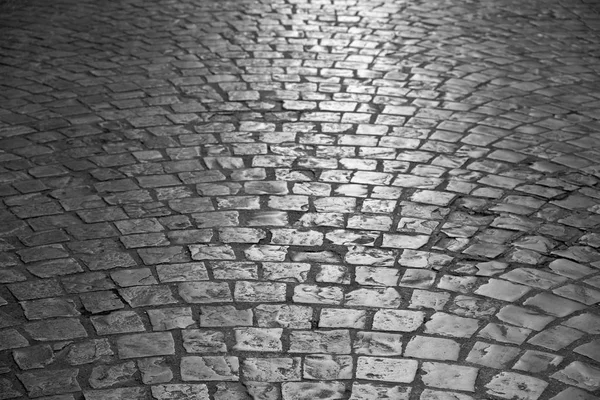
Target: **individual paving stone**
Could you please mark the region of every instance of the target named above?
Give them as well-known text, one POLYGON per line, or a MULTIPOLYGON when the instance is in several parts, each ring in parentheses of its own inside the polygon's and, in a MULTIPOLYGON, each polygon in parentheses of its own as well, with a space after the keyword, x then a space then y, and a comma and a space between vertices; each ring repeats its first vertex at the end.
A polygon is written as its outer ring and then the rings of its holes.
POLYGON ((532 350, 527 350, 513 367, 515 369, 533 373, 543 372, 552 367, 558 366, 563 361, 563 357, 554 354, 532 350))
POLYGON ((575 312, 586 308, 586 305, 544 292, 527 299, 523 304, 526 305, 535 307, 551 315, 559 317, 564 317, 575 312))
POLYGON ((438 334, 443 336, 462 337, 469 338, 479 329, 479 321, 476 319, 459 317, 457 316, 441 312, 436 312, 425 325, 425 333, 438 334))
POLYGON ((58 318, 54 319, 28 323, 23 326, 24 330, 29 334, 32 339, 40 341, 49 341, 74 339, 88 336, 88 335, 84 327, 78 319, 74 318, 58 318))
MULTIPOLYGON (((192 218, 196 224, 197 228, 209 228, 229 226, 239 226, 239 211, 217 211, 215 212, 210 212, 196 213, 192 214, 192 218)), ((251 225, 257 225, 256 223, 251 225)))
POLYGON ((122 242, 126 249, 146 247, 165 246, 169 245, 170 243, 163 233, 147 233, 143 234, 139 234, 124 236, 122 236, 118 239, 122 242))
MULTIPOLYGON (((528 264, 533 265, 538 265, 544 260, 544 256, 537 252, 525 249, 512 249, 506 256, 506 260, 512 263, 528 264)), ((537 271, 531 274, 531 277, 526 276, 527 274, 520 271, 515 273, 511 280, 517 281, 530 282, 529 286, 541 286, 551 284, 538 275, 548 275, 552 276, 552 274, 548 274, 541 271, 537 271)))
POLYGON ((507 247, 499 244, 480 242, 482 243, 476 243, 470 246, 463 251, 463 253, 472 256, 477 256, 489 258, 496 258, 507 250, 507 247))
POLYGON ((177 302, 168 286, 160 285, 156 285, 152 286, 136 286, 124 288, 118 290, 119 295, 132 307, 134 308, 146 306, 172 304, 177 302))
POLYGON ((222 243, 257 243, 266 237, 266 233, 262 230, 253 228, 237 228, 221 228, 219 231, 219 238, 222 243))
POLYGON ((525 341, 532 331, 532 330, 525 328, 508 325, 489 323, 484 328, 479 331, 478 336, 479 337, 505 343, 521 344, 525 341))
POLYGON ((512 302, 517 300, 530 291, 532 289, 523 285, 510 283, 506 281, 493 278, 489 278, 489 282, 481 286, 473 293, 496 299, 512 302))
POLYGON ((554 317, 543 315, 526 308, 511 305, 507 305, 498 312, 497 317, 501 320, 508 323, 530 329, 538 331, 542 330, 544 327, 555 319, 554 317))
MULTIPOLYGON (((186 214, 198 213, 199 212, 214 211, 214 207, 212 203, 210 198, 202 197, 188 197, 190 198, 185 198, 169 200, 168 204, 171 209, 179 213, 186 214)), ((120 225, 116 226, 121 230, 120 225)), ((126 223, 130 224, 131 220, 126 223)), ((163 229, 157 230, 159 231, 163 229)), ((122 233, 126 234, 125 232, 122 233)))
MULTIPOLYGON (((379 232, 358 231, 342 230, 335 230, 330 232, 326 233, 325 238, 335 244, 340 245, 372 245, 376 241, 379 236, 379 232)), ((343 217, 341 220, 340 226, 344 226, 343 217)), ((301 221, 309 214, 305 214, 301 219, 301 221)), ((326 214, 315 214, 318 216, 323 216, 326 214)), ((342 216, 342 214, 334 214, 336 215, 342 216)), ((336 224, 330 226, 337 226, 337 222, 336 224)), ((320 225, 324 225, 322 222, 320 225)))
POLYGON ((291 331, 289 335, 290 346, 289 353, 311 353, 340 354, 350 354, 350 336, 348 330, 314 330, 312 331, 291 331))
POLYGON ((569 284, 553 290, 553 293, 563 297, 588 305, 588 306, 596 304, 600 302, 600 291, 588 288, 580 285, 569 284))
POLYGON ((148 268, 139 268, 137 269, 129 269, 116 271, 111 273, 111 277, 118 285, 123 287, 132 286, 139 286, 156 284, 158 283, 154 277, 153 278, 152 271, 148 268))
POLYGON ((360 332, 357 332, 353 344, 353 349, 356 354, 361 354, 377 356, 398 356, 402 354, 402 336, 398 334, 385 333, 381 332, 371 332, 364 331, 360 332))
MULTIPOLYGON (((439 222, 430 220, 416 218, 412 218, 402 217, 399 222, 396 230, 399 232, 414 233, 418 233, 422 234, 431 235, 436 228, 439 224, 439 222)), ((451 236, 447 230, 441 230, 449 236, 451 236)), ((390 211, 385 210, 390 213, 394 210, 390 211)), ((475 230, 478 228, 474 228, 475 230)))
POLYGON ((143 387, 127 387, 123 388, 105 389, 98 390, 94 390, 84 391, 84 396, 85 400, 118 400, 123 399, 138 400, 142 400, 147 398, 147 388, 143 387))
POLYGON ((97 291, 99 292, 85 293, 81 293, 79 296, 83 305, 88 312, 95 313, 99 313, 121 309, 125 307, 124 303, 120 299, 117 294, 111 291, 97 291))
POLYGON ((171 307, 170 308, 152 309, 146 311, 149 317, 153 330, 156 331, 178 329, 183 329, 195 326, 196 322, 193 320, 191 307, 171 307))
POLYGON ((541 289, 549 289, 552 287, 557 286, 565 282, 568 278, 546 272, 530 268, 517 268, 499 277, 510 281, 529 286, 541 289))
POLYGON ((491 381, 484 386, 488 389, 487 394, 506 399, 537 400, 541 396, 548 384, 548 383, 540 379, 511 372, 501 372, 493 377, 491 381))
POLYGON ((454 298, 452 304, 448 307, 448 311, 461 316, 465 317, 480 318, 492 316, 497 312, 497 308, 494 302, 487 300, 469 296, 459 295, 454 298))
POLYGON ((434 282, 437 275, 434 271, 423 270, 415 269, 406 269, 402 277, 398 283, 398 286, 406 287, 419 288, 428 288, 432 286, 434 282))
POLYGON ((242 367, 242 375, 246 380, 258 382, 276 382, 297 381, 301 381, 301 359, 298 357, 276 357, 272 358, 247 358, 243 360, 242 367))
POLYGON ((204 384, 163 384, 150 387, 153 398, 160 400, 209 400, 209 392, 207 386, 204 384))
POLYGON ((116 340, 118 354, 121 359, 143 357, 148 357, 166 355, 173 355, 175 351, 173 338, 170 332, 158 332, 154 333, 144 333, 122 336, 116 340))
POLYGON ((19 300, 30 300, 48 297, 62 296, 64 293, 58 281, 54 279, 34 280, 24 282, 15 283, 7 285, 7 286, 11 293, 19 300))
POLYGON ((475 392, 475 383, 479 370, 476 368, 457 365, 432 362, 423 362, 421 369, 424 374, 422 377, 423 383, 427 386, 449 389, 475 392))
POLYGON ((206 245, 190 245, 189 247, 192 259, 195 260, 235 260, 236 256, 232 247, 228 245, 219 245, 210 244, 206 245))
POLYGON ((64 258, 62 259, 44 261, 38 264, 27 266, 27 270, 32 274, 40 278, 51 278, 57 276, 68 275, 76 273, 83 272, 83 270, 77 260, 70 258, 64 258))
POLYGON ((77 381, 78 369, 63 369, 59 370, 46 370, 30 372, 26 372, 18 375, 19 380, 23 383, 30 397, 37 397, 47 395, 54 395, 64 393, 77 392, 82 390, 77 381))
POLYGON ((252 396, 257 399, 264 400, 279 400, 281 397, 281 391, 279 385, 275 383, 263 382, 251 382, 247 381, 243 383, 243 384, 246 389, 248 394, 252 399, 252 396))
POLYGON ((379 330, 390 331, 411 332, 419 329, 424 322, 425 318, 425 314, 420 311, 396 310, 380 310, 375 313, 373 320, 373 329, 379 330))
POLYGON ((558 325, 547 329, 539 333, 528 340, 528 343, 546 348, 552 350, 557 351, 562 349, 584 336, 584 333, 578 330, 560 325, 558 325))
POLYGON ((227 283, 217 282, 184 282, 179 284, 178 289, 179 296, 181 296, 186 303, 198 303, 202 304, 220 302, 232 302, 233 300, 230 289, 227 283))
POLYGON ((453 340, 426 336, 414 336, 408 343, 404 352, 404 357, 410 357, 418 359, 423 359, 446 360, 457 361, 460 350, 460 344, 453 340))
POLYGON ((268 206, 273 209, 284 210, 307 211, 309 208, 309 197, 301 195, 290 195, 286 196, 269 196, 268 206))
POLYGON ((351 356, 312 355, 304 357, 303 378, 306 379, 327 380, 348 379, 352 379, 353 361, 351 356))
POLYGON ((239 399, 248 399, 248 391, 242 383, 234 382, 220 382, 215 385, 217 389, 214 395, 214 400, 223 400, 232 399, 230 400, 239 399))
POLYGON ((565 250, 557 250, 552 252, 552 255, 556 255, 576 261, 586 263, 592 263, 596 262, 600 260, 600 253, 592 248, 587 246, 572 246, 565 250))
POLYGON ((565 259, 558 259, 551 262, 548 266, 550 269, 558 274, 574 279, 578 279, 588 275, 596 271, 595 270, 578 263, 565 259))
POLYGON ((391 308, 397 308, 400 306, 402 299, 399 293, 394 288, 366 288, 364 289, 358 289, 347 293, 344 297, 344 304, 348 306, 374 307, 391 308))
POLYGON ((115 225, 123 235, 133 234, 140 233, 159 232, 165 229, 163 227, 156 218, 146 218, 144 219, 131 219, 119 221, 115 221, 115 225))
POLYGON ((264 279, 269 280, 292 282, 298 282, 298 283, 306 281, 310 268, 310 264, 306 263, 278 263, 262 262, 262 274, 264 279))
MULTIPOLYGON (((212 229, 187 229, 185 230, 176 230, 167 232, 167 237, 172 244, 181 244, 204 243, 209 243, 212 239, 214 235, 212 229)), ((165 221, 165 225, 169 227, 180 224, 178 222, 170 220, 172 221, 165 221)), ((186 225, 182 227, 188 227, 189 225, 187 221, 180 223, 186 225)), ((175 228, 179 228, 179 226, 175 226, 175 228)))
POLYGON ((74 343, 67 348, 65 359, 68 364, 73 365, 82 365, 96 362, 105 363, 113 361, 114 357, 114 353, 111 348, 109 341, 106 339, 92 339, 81 342, 74 343))
MULTIPOLYGON (((277 327, 295 329, 306 329, 311 327, 312 315, 312 308, 303 306, 291 305, 279 305, 261 304, 254 308, 254 313, 259 327, 277 327)), ((249 320, 249 325, 253 324, 251 318, 249 320)))
POLYGON ((383 237, 382 247, 389 247, 401 249, 418 249, 422 247, 428 243, 430 237, 426 235, 412 235, 390 234, 384 234, 383 237))
POLYGON ((104 290, 115 288, 114 284, 104 272, 91 272, 89 273, 77 274, 65 277, 61 279, 64 288, 70 293, 83 293, 104 290))
POLYGON ((337 287, 329 287, 309 285, 296 285, 294 289, 293 301, 297 303, 306 303, 327 304, 336 305, 341 303, 344 295, 341 288, 337 287))
POLYGON ((180 366, 181 372, 181 379, 185 381, 235 381, 239 380, 239 362, 237 357, 223 356, 188 356, 182 357, 180 366))
POLYGON ((348 218, 347 228, 352 229, 370 230, 379 231, 390 231, 392 224, 392 218, 388 216, 372 215, 361 214, 359 215, 354 215, 348 218))
POLYGON ((235 282, 234 297, 237 302, 283 302, 286 298, 286 284, 284 283, 258 282, 244 281, 235 282))
POLYGON ((310 398, 316 398, 329 400, 344 399, 346 390, 344 383, 340 382, 286 382, 282 384, 282 390, 283 400, 298 400, 310 398))
POLYGON ((190 261, 189 257, 183 247, 179 246, 172 246, 168 247, 147 248, 136 250, 145 265, 180 263, 190 261))
POLYGON ((92 369, 89 380, 89 383, 92 388, 97 389, 105 388, 117 385, 123 385, 135 382, 134 376, 138 371, 134 362, 130 360, 129 362, 111 365, 102 365, 96 366, 92 369))
POLYGON ((80 315, 73 300, 62 298, 49 298, 45 299, 30 301, 25 301, 21 302, 21 307, 22 307, 26 317, 30 320, 42 319, 56 317, 76 317, 80 315))
POLYGON ((225 337, 223 332, 203 329, 188 329, 182 331, 183 346, 188 353, 204 353, 227 352, 227 347, 225 341, 225 337))
POLYGON ((325 308, 321 310, 319 321, 319 327, 326 328, 343 328, 364 329, 366 326, 366 310, 340 309, 325 308))
POLYGON ((474 398, 468 395, 456 392, 438 391, 429 389, 425 389, 422 393, 419 400, 474 400, 474 398))
POLYGON ((313 204, 317 212, 321 213, 328 212, 337 212, 350 213, 354 212, 356 205, 357 200, 355 198, 333 197, 322 197, 313 200, 313 204))
POLYGON ((476 342, 467 356, 466 361, 471 363, 478 364, 492 368, 501 369, 506 368, 507 364, 513 360, 517 356, 520 351, 518 348, 492 344, 481 342, 476 342))
POLYGON ((600 334, 600 316, 598 315, 587 312, 573 317, 563 323, 563 325, 580 330, 589 334, 600 334))
POLYGON ((411 201, 419 203, 423 203, 435 205, 440 206, 446 206, 450 204, 456 196, 456 194, 446 192, 427 190, 416 190, 411 197, 411 201))
POLYGON ((448 255, 430 252, 413 250, 404 250, 399 260, 398 261, 400 265, 413 268, 422 268, 438 270, 449 264, 453 259, 453 257, 448 255))
MULTIPOLYGON (((244 252, 245 257, 249 260, 254 261, 285 261, 287 254, 287 246, 275 246, 263 245, 259 246, 257 245, 253 245, 246 249, 244 252)), ((293 260, 296 261, 306 261, 304 260, 293 260)))
POLYGON ((279 352, 282 352, 282 345, 281 338, 283 330, 280 328, 240 328, 234 330, 236 343, 232 350, 243 351, 279 352))
POLYGON ((385 250, 373 248, 369 248, 360 246, 351 246, 345 256, 345 262, 352 264, 379 266, 392 266, 394 265, 397 254, 395 250, 385 250))
POLYGON ((391 399, 400 400, 408 400, 411 393, 411 388, 402 386, 393 386, 382 384, 352 382, 352 394, 350 398, 352 400, 356 400, 383 399, 393 400, 391 399))
POLYGON ((445 275, 440 278, 440 282, 438 284, 438 288, 446 290, 464 293, 471 293, 477 285, 478 279, 474 277, 457 276, 449 275, 445 275))
POLYGON ((360 379, 391 382, 406 383, 411 383, 415 378, 418 367, 418 363, 416 360, 373 357, 362 356, 357 358, 356 374, 356 378, 360 379))
POLYGON ((271 243, 277 245, 311 246, 319 246, 323 244, 323 233, 309 230, 305 231, 293 229, 271 229, 272 234, 271 243))
POLYGON ((52 348, 48 345, 38 345, 16 350, 12 352, 15 361, 22 370, 42 368, 50 364, 56 359, 52 348))
POLYGON ((169 282, 184 282, 208 280, 208 275, 204 263, 200 262, 188 262, 190 263, 178 264, 162 264, 156 266, 156 270, 159 280, 164 283, 169 282))
POLYGON ((200 325, 203 327, 215 327, 238 326, 252 326, 253 311, 249 309, 243 309, 239 310, 233 306, 206 306, 200 308, 200 325))
POLYGON ((350 274, 347 266, 339 265, 328 265, 326 264, 317 266, 317 274, 315 278, 316 282, 326 283, 349 284, 350 282, 350 274))
POLYGON ((399 271, 393 268, 375 267, 367 267, 357 266, 355 269, 355 280, 359 285, 380 286, 397 286, 399 271))
POLYGON ((428 308, 433 309, 438 311, 442 310, 450 298, 450 294, 445 292, 434 292, 423 290, 414 290, 411 299, 410 304, 410 308, 428 308))

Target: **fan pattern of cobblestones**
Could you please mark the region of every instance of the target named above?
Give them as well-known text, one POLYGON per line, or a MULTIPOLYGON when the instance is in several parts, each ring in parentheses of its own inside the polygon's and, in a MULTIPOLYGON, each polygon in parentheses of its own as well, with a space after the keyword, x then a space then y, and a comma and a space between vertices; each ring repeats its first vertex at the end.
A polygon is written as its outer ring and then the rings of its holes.
POLYGON ((485 0, 147 0, 21 0, 0 4, 0 399, 93 400, 297 400, 330 399, 372 400, 594 400, 600 396, 600 17, 594 2, 485 0))

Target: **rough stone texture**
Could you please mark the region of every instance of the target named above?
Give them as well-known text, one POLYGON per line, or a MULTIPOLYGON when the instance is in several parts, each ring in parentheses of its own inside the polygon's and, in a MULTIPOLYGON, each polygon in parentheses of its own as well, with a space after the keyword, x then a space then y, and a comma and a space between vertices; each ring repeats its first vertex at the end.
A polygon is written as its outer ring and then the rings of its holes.
POLYGON ((516 398, 526 400, 535 400, 539 398, 544 390, 549 384, 543 380, 524 375, 508 372, 503 372, 491 378, 493 379, 486 385, 488 389, 487 393, 505 399, 512 399, 516 398))
POLYGON ((65 369, 61 370, 41 370, 23 373, 18 375, 19 380, 22 382, 27 391, 29 396, 33 397, 37 397, 45 395, 52 395, 73 392, 77 392, 81 390, 77 378, 79 371, 78 369, 65 369))
POLYGON ((171 333, 143 333, 131 335, 123 336, 117 339, 117 349, 120 358, 130 358, 165 355, 171 355, 175 352, 173 339, 171 333))
POLYGON ((180 367, 182 379, 186 381, 238 381, 239 365, 238 357, 205 356, 207 357, 190 356, 182 358, 180 367))
POLYGON ((422 378, 426 386, 449 389, 468 391, 472 392, 475 391, 475 383, 478 373, 478 368, 431 362, 424 362, 422 368, 425 374, 422 378))
POLYGON ((590 0, 413 0, 264 0, 80 1, 0 0, 0 398, 45 398, 49 400, 149 399, 272 400, 322 399, 469 400, 475 399, 572 400, 597 398, 600 324, 600 97, 598 57, 600 21, 598 3, 590 0))
POLYGON ((411 383, 415 376, 418 366, 417 360, 397 359, 373 357, 359 357, 357 363, 357 370, 356 374, 357 378, 370 380, 381 381, 405 383, 411 383))

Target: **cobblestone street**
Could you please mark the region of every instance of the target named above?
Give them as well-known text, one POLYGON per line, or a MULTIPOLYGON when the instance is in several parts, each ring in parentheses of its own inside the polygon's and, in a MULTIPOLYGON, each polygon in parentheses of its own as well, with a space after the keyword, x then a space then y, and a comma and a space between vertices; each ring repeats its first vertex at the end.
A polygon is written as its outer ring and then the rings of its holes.
POLYGON ((19 0, 0 0, 0 399, 85 400, 600 400, 600 5, 594 0, 19 0))

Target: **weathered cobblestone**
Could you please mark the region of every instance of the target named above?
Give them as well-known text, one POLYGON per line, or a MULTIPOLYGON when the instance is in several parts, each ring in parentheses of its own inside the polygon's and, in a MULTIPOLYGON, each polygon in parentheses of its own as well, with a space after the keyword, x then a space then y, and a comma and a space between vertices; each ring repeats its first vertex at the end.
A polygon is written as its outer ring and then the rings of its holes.
POLYGON ((0 387, 0 399, 40 398, 50 400, 162 399, 241 400, 384 399, 407 400, 596 400, 600 389, 600 313, 600 140, 598 66, 598 6, 592 1, 339 0, 107 2, 0 1, 0 387))

